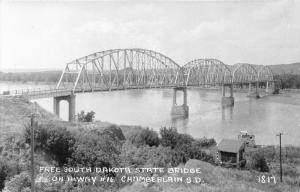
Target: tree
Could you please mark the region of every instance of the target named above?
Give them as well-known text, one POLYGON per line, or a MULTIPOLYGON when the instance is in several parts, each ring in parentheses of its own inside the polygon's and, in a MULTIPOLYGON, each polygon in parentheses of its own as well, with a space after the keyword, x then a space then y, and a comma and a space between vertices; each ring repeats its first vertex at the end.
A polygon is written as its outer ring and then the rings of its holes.
POLYGON ((93 111, 91 111, 86 114, 85 113, 83 110, 79 113, 78 114, 78 121, 81 122, 92 122, 94 120, 95 116, 95 112, 93 111))
MULTIPOLYGON (((68 159, 71 157, 72 153, 72 148, 74 144, 75 140, 73 134, 66 128, 59 125, 55 125, 54 123, 50 122, 46 123, 39 123, 35 130, 35 149, 38 150, 42 150, 49 154, 53 159, 57 161, 58 165, 61 166, 67 163, 68 159)), ((31 141, 31 134, 30 126, 27 126, 25 130, 25 139, 26 143, 30 143, 31 141)))

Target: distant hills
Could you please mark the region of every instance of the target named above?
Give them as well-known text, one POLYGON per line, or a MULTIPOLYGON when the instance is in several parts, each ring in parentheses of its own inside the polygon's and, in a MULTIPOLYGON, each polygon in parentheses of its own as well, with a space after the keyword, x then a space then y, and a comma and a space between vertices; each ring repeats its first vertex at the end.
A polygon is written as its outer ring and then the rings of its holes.
MULTIPOLYGON (((6 79, 2 76, 34 76, 38 75, 45 74, 49 76, 58 76, 61 74, 61 70, 53 69, 28 69, 27 70, 23 69, 21 70, 6 70, 0 71, 0 75, 3 77, 2 78, 0 77, 0 80, 6 79)), ((287 74, 300 75, 300 62, 296 62, 298 63, 284 64, 268 65, 271 69, 274 74, 287 74)))
POLYGON ((297 63, 287 64, 269 65, 269 66, 274 74, 291 74, 300 75, 300 62, 297 63))

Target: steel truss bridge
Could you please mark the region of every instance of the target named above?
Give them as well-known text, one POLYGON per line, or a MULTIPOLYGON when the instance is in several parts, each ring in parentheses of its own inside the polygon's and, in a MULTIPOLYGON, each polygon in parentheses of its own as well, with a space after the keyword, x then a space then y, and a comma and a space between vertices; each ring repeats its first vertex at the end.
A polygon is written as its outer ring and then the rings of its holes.
POLYGON ((79 58, 67 63, 63 71, 55 89, 41 90, 17 91, 10 93, 17 96, 20 95, 30 98, 38 98, 62 96, 82 92, 108 91, 130 89, 161 88, 183 86, 187 87, 192 86, 213 86, 232 85, 258 83, 273 83, 273 74, 269 67, 261 65, 254 65, 243 63, 232 65, 228 65, 217 59, 199 59, 193 60, 182 66, 163 54, 151 50, 141 49, 113 49, 95 53, 79 58))
POLYGON ((255 84, 255 97, 259 98, 258 89, 261 83, 268 90, 269 84, 274 86, 273 81, 273 74, 269 67, 261 65, 242 64, 228 65, 217 59, 199 59, 193 60, 182 66, 178 64, 170 58, 160 53, 151 50, 141 49, 113 49, 95 53, 79 58, 67 63, 63 71, 55 89, 39 90, 18 90, 14 92, 4 91, 5 95, 19 96, 31 99, 53 97, 53 111, 59 117, 60 109, 59 104, 61 100, 67 100, 69 104, 69 121, 74 121, 76 116, 75 111, 76 102, 75 93, 106 91, 131 89, 162 88, 174 88, 173 103, 171 114, 174 115, 187 116, 189 109, 187 102, 187 87, 202 87, 213 86, 222 87, 222 106, 233 106, 234 102, 233 91, 234 86, 239 86, 243 87, 244 84, 248 85, 250 94, 252 84, 255 84), (183 105, 177 105, 176 96, 176 91, 183 91, 183 105), (225 96, 226 86, 230 88, 230 97, 225 96))
POLYGON ((143 49, 114 49, 95 53, 74 60, 66 64, 56 88, 59 89, 70 90, 75 93, 80 92, 105 91, 125 89, 148 88, 159 88, 179 86, 198 86, 211 85, 209 86, 228 84, 242 84, 260 82, 273 82, 273 74, 269 67, 261 65, 242 64, 228 65, 217 59, 199 59, 190 61, 182 67, 170 58, 160 53, 154 51, 143 49))

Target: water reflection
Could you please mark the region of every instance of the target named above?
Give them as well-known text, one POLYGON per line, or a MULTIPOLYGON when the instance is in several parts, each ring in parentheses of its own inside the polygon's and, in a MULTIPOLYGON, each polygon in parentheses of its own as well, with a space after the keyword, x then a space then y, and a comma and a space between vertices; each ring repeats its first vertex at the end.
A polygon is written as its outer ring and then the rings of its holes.
POLYGON ((222 115, 222 121, 228 121, 228 120, 232 121, 233 119, 233 112, 234 106, 223 106, 221 107, 222 115))
POLYGON ((189 134, 188 125, 188 117, 178 116, 173 116, 171 117, 172 123, 172 127, 176 127, 177 128, 179 132, 187 134, 189 134))

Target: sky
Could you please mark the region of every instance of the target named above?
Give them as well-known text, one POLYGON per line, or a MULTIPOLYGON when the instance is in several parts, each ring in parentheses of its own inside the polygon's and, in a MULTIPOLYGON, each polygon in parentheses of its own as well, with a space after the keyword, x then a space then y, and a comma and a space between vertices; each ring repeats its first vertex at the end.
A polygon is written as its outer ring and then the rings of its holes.
POLYGON ((14 1, 0 0, 0 70, 45 69, 63 69, 66 63, 89 54, 115 48, 143 48, 157 51, 171 58, 180 65, 183 65, 191 60, 203 58, 213 58, 218 59, 227 64, 246 63, 270 65, 271 64, 286 64, 300 61, 300 1, 292 0, 270 1, 172 1, 153 1, 139 0, 133 1, 91 1, 87 2, 81 1, 14 1))

